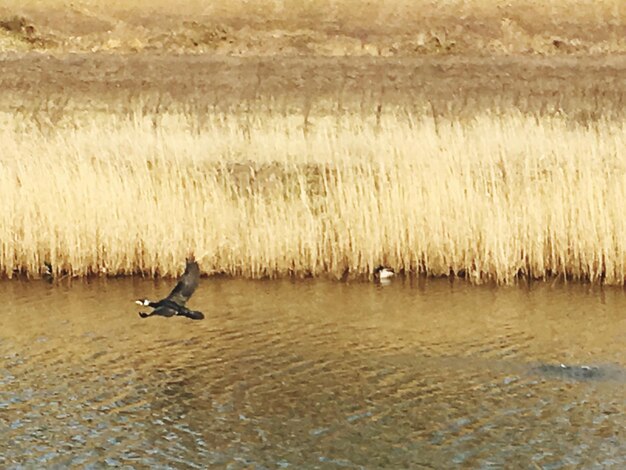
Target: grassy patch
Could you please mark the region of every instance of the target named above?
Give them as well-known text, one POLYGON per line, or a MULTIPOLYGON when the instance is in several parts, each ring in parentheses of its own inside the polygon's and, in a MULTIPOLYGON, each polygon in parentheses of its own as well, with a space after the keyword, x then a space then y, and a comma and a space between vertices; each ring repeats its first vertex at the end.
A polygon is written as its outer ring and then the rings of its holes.
POLYGON ((357 116, 321 117, 305 132, 302 116, 252 111, 246 114, 209 114, 199 123, 196 116, 181 113, 160 115, 157 126, 151 116, 94 115, 47 133, 35 121, 5 114, 1 138, 4 143, 0 176, 0 241, 0 272, 11 277, 15 271, 38 272, 44 260, 77 275, 102 272, 110 274, 146 273, 175 274, 188 251, 194 251, 205 271, 256 277, 286 275, 365 274, 381 261, 407 271, 436 275, 463 275, 478 283, 488 279, 507 284, 520 274, 538 278, 556 275, 622 284, 626 274, 626 225, 622 211, 626 181, 624 124, 601 120, 592 126, 582 126, 558 117, 533 118, 518 113, 484 114, 464 122, 387 113, 369 122, 357 116))

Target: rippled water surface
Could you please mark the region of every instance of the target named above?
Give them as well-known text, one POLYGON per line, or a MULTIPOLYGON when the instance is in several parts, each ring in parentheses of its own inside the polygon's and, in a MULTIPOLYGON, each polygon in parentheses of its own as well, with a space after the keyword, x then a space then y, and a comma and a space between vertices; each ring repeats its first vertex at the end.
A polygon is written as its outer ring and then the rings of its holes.
POLYGON ((621 290, 539 284, 530 288, 472 287, 462 283, 398 280, 386 287, 365 283, 204 280, 188 305, 205 312, 207 319, 198 322, 182 318, 139 318, 133 298, 166 296, 173 283, 134 279, 51 285, 40 282, 0 282, 0 468, 63 468, 74 464, 81 467, 172 468, 626 468, 626 294, 621 290), (595 367, 579 375, 559 364, 595 367))

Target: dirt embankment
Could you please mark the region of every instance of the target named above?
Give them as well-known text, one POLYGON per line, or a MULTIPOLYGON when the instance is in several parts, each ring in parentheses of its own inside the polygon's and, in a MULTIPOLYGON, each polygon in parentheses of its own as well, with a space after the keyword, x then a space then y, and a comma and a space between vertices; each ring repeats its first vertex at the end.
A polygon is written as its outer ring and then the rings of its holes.
POLYGON ((309 115, 355 113, 377 117, 395 108, 408 113, 461 118, 488 111, 515 110, 536 115, 563 115, 585 123, 602 117, 623 118, 626 105, 626 3, 609 0, 563 0, 559 3, 530 0, 453 0, 445 3, 422 0, 392 0, 380 3, 357 0, 313 0, 309 2, 266 0, 220 2, 188 1, 182 6, 160 1, 141 0, 101 2, 94 0, 68 1, 5 0, 0 7, 0 111, 23 112, 56 124, 67 118, 69 111, 137 112, 156 115, 172 110, 203 115, 210 110, 230 111, 264 105, 276 112, 299 112, 307 122, 309 115))
POLYGON ((0 51, 46 50, 57 52, 86 52, 103 51, 126 52, 151 51, 185 53, 212 53, 240 56, 276 55, 352 56, 415 56, 449 54, 471 55, 514 54, 537 54, 548 55, 626 53, 626 3, 606 0, 563 0, 557 3, 520 0, 506 2, 479 0, 440 2, 397 0, 377 3, 354 0, 295 2, 262 0, 225 2, 221 5, 208 5, 204 2, 185 2, 184 6, 138 0, 103 3, 91 0, 70 3, 59 0, 41 3, 6 0, 0 8, 0 51))

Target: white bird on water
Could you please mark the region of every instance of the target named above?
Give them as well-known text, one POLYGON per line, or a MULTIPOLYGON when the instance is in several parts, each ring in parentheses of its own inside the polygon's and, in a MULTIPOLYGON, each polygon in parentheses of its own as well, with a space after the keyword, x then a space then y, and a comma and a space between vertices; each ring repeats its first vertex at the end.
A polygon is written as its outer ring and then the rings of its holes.
POLYGON ((385 267, 381 265, 380 265, 375 268, 375 269, 373 273, 376 280, 388 280, 395 275, 393 269, 385 267))

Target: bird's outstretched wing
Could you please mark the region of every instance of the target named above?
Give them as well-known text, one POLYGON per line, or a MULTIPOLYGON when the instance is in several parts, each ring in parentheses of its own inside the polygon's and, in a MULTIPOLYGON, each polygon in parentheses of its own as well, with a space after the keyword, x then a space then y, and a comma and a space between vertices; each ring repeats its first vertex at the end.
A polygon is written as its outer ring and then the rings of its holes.
POLYGON ((184 306, 194 292, 198 285, 200 274, 198 263, 194 261, 187 260, 187 263, 185 271, 183 275, 170 294, 165 298, 181 306, 184 306))

